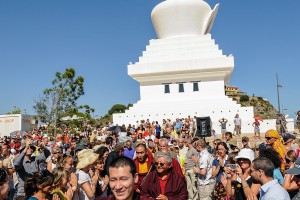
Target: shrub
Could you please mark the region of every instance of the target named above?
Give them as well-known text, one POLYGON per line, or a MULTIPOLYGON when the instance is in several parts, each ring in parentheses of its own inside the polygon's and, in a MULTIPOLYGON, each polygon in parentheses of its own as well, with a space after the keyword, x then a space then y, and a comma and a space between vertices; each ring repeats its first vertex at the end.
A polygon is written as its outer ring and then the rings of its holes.
POLYGON ((240 98, 240 102, 244 102, 249 101, 249 96, 247 95, 242 95, 240 98))

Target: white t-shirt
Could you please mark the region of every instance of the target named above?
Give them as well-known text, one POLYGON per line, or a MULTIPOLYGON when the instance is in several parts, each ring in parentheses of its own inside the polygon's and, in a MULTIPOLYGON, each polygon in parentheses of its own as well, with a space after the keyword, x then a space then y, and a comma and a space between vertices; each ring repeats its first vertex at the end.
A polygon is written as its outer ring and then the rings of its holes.
POLYGON ((94 198, 89 198, 82 187, 81 183, 82 184, 86 182, 90 182, 89 183, 92 188, 92 183, 91 178, 88 174, 81 170, 79 170, 78 172, 77 170, 78 182, 79 189, 78 191, 79 199, 82 200, 91 200, 95 198, 93 197, 94 198))
POLYGON ((235 118, 234 120, 234 124, 237 125, 241 125, 241 118, 235 118))

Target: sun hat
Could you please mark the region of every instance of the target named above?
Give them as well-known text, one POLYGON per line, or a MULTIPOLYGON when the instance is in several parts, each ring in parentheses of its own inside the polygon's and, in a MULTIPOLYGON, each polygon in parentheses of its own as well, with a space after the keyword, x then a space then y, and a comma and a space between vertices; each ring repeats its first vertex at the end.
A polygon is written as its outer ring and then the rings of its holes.
POLYGON ((240 158, 244 158, 250 160, 252 162, 254 159, 255 158, 253 150, 252 150, 248 148, 245 148, 241 149, 237 156, 233 159, 236 160, 240 158))
POLYGON ((300 158, 299 158, 295 161, 294 165, 295 166, 285 171, 286 174, 297 175, 299 175, 300 173, 300 158))
POLYGON ((237 146, 237 139, 235 138, 231 138, 228 142, 228 144, 233 146, 237 146))
POLYGON ((98 159, 99 155, 99 154, 94 153, 92 149, 85 149, 81 150, 78 154, 78 159, 79 161, 76 167, 78 169, 82 169, 86 167, 91 164, 92 164, 98 159))

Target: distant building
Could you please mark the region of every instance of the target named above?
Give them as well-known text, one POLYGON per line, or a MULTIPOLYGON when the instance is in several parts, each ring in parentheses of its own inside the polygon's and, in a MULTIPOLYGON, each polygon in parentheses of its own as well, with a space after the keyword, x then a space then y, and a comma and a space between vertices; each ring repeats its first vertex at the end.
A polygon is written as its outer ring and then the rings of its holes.
POLYGON ((239 91, 238 87, 234 86, 232 86, 226 85, 225 88, 225 95, 230 96, 228 97, 233 97, 237 96, 237 95, 239 91))
POLYGON ((247 94, 239 90, 239 88, 235 86, 231 86, 227 85, 225 87, 225 95, 229 97, 238 102, 239 102, 241 96, 247 94))

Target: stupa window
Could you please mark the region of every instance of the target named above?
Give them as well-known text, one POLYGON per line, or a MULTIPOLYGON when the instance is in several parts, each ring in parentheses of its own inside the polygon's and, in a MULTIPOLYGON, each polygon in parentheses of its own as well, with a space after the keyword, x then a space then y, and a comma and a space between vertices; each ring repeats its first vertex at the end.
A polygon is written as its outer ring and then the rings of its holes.
POLYGON ((184 91, 184 87, 183 83, 179 83, 179 93, 185 92, 184 91))
POLYGON ((193 91, 199 91, 198 82, 193 82, 193 91))
POLYGON ((170 88, 169 84, 165 84, 164 87, 165 87, 164 92, 165 93, 170 93, 170 88))

